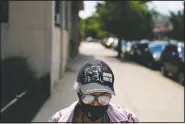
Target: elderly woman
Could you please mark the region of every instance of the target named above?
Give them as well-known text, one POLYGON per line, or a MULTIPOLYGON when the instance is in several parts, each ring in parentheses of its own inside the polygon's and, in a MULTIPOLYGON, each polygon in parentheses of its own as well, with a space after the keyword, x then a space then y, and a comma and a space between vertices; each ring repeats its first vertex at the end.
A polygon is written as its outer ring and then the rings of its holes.
POLYGON ((127 109, 117 105, 115 105, 111 103, 110 102, 112 95, 115 95, 114 88, 114 76, 112 71, 110 67, 104 62, 100 60, 96 59, 85 64, 80 70, 77 77, 77 80, 74 85, 74 89, 76 90, 79 100, 79 101, 74 102, 73 104, 68 107, 57 112, 50 118, 49 122, 59 122, 57 123, 63 122, 70 123, 79 122, 84 123, 82 122, 90 123, 97 122, 101 123, 105 122, 109 123, 110 122, 118 122, 125 123, 129 122, 134 123, 139 122, 139 121, 135 114, 131 112, 127 109))

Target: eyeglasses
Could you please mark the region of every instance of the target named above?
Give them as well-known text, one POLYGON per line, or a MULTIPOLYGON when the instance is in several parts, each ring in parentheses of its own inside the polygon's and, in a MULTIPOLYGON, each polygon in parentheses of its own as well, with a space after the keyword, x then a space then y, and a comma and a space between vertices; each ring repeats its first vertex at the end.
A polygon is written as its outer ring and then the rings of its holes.
POLYGON ((83 93, 82 98, 83 103, 87 104, 91 104, 94 100, 98 100, 98 101, 101 105, 105 105, 109 104, 110 100, 111 100, 111 96, 105 95, 95 96, 97 95, 88 95, 90 94, 86 95, 88 94, 84 94, 83 93))

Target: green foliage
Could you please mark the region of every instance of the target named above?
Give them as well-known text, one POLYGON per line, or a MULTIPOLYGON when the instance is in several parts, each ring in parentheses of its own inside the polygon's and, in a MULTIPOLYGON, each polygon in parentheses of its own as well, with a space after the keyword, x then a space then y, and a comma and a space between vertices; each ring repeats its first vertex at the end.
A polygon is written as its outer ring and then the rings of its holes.
POLYGON ((184 41, 184 11, 180 11, 176 14, 172 12, 170 12, 170 22, 171 22, 173 26, 173 30, 170 32, 168 34, 169 37, 175 39, 182 41, 184 41))
POLYGON ((80 21, 79 30, 80 28, 80 33, 81 37, 85 37, 85 29, 86 31, 85 19, 82 19, 81 17, 80 21))
MULTIPOLYGON (((154 23, 158 17, 159 17, 160 13, 153 9, 152 10, 148 10, 146 3, 151 2, 149 1, 115 1, 117 2, 111 1, 106 1, 103 3, 98 3, 96 7, 96 12, 90 17, 86 19, 81 19, 80 28, 81 35, 82 37, 86 37, 91 36, 91 37, 103 39, 105 37, 109 36, 109 34, 115 34, 113 35, 120 37, 118 38, 123 38, 126 40, 139 40, 144 38, 149 39, 153 39, 153 31, 154 23)), ((171 12, 170 19, 170 21, 175 29, 171 32, 167 32, 168 37, 173 38, 179 40, 184 40, 184 12, 182 15, 180 12, 177 14, 171 12)), ((166 33, 163 34, 166 35, 166 33)))
POLYGON ((86 19, 81 19, 80 22, 80 32, 82 37, 86 37, 90 36, 94 38, 97 38, 102 39, 102 38, 107 36, 108 34, 107 32, 103 31, 101 27, 102 27, 102 23, 99 19, 98 15, 96 14, 94 14, 94 15, 86 19))
POLYGON ((105 4, 98 4, 96 13, 99 15, 100 22, 102 22, 102 29, 103 29, 109 32, 109 33, 117 35, 119 37, 130 40, 136 40, 148 37, 149 36, 152 34, 153 24, 153 19, 152 12, 149 11, 145 5, 146 2, 130 1, 118 1, 114 2, 112 1, 106 1, 105 4))

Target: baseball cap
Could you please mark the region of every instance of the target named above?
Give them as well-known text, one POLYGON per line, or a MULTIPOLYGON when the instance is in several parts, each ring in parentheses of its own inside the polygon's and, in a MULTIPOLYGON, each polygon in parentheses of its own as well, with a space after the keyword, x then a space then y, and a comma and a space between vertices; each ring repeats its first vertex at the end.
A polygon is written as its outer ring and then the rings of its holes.
POLYGON ((115 95, 114 88, 114 75, 110 67, 104 62, 98 59, 96 59, 86 63, 80 70, 77 77, 77 82, 79 83, 79 87, 81 91, 83 94, 87 94, 97 92, 107 92, 112 94, 115 95))

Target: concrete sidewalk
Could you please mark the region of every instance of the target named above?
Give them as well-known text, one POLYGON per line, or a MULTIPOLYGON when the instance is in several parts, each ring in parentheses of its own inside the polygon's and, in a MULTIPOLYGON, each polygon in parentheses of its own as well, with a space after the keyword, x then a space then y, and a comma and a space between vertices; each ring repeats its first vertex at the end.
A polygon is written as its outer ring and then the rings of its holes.
MULTIPOLYGON (((81 54, 79 54, 75 59, 70 62, 69 63, 68 65, 65 73, 61 80, 59 81, 55 87, 55 89, 53 93, 51 95, 49 99, 48 99, 40 110, 32 121, 33 122, 48 122, 48 121, 53 114, 58 111, 68 106, 74 102, 77 98, 76 92, 73 89, 73 84, 76 80, 76 78, 78 71, 83 64, 90 60, 94 58, 93 56, 88 56, 81 54)), ((33 103, 34 105, 34 102, 33 103)))

